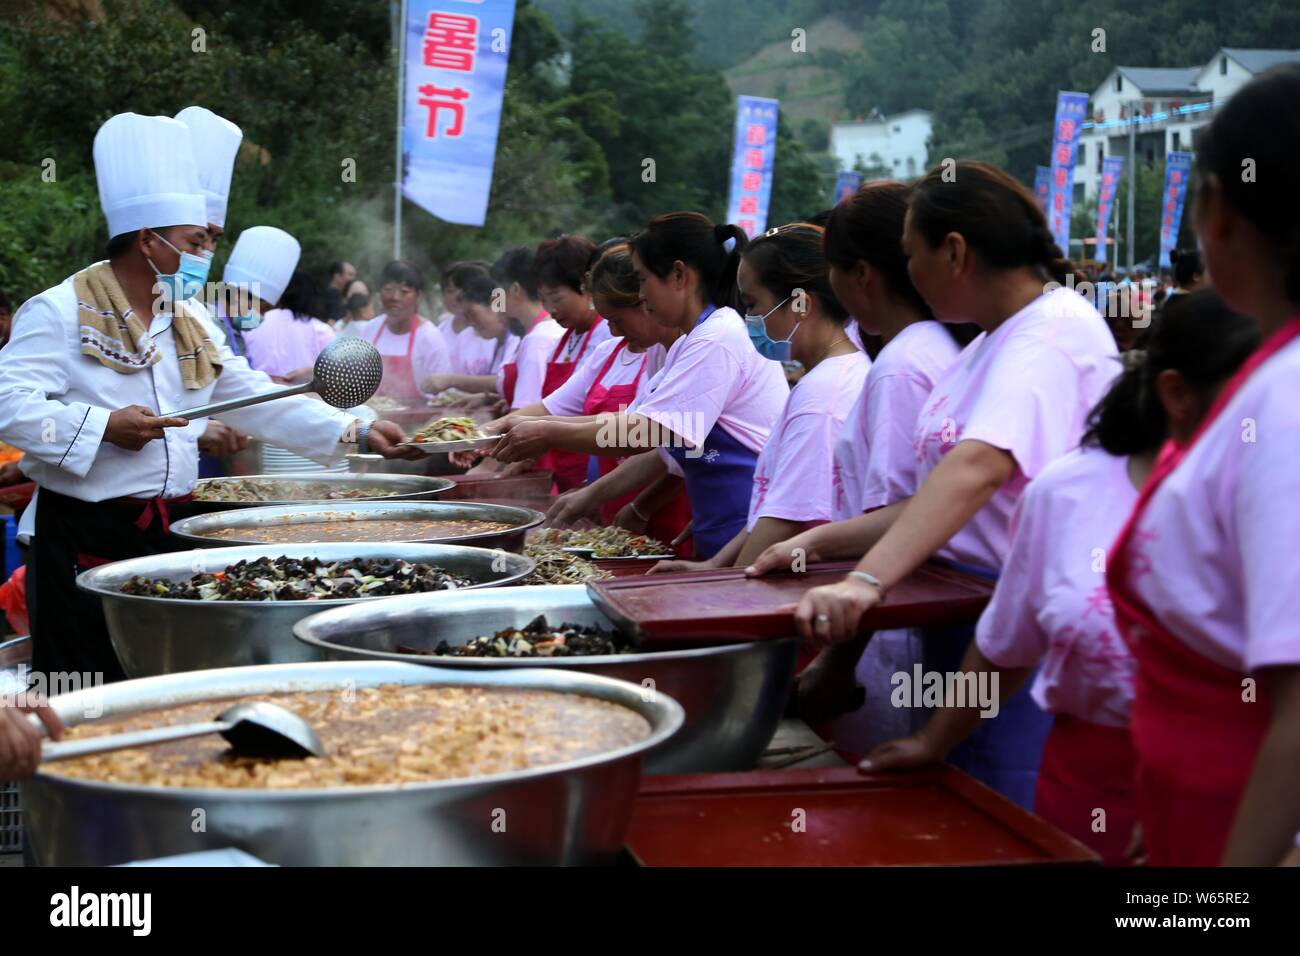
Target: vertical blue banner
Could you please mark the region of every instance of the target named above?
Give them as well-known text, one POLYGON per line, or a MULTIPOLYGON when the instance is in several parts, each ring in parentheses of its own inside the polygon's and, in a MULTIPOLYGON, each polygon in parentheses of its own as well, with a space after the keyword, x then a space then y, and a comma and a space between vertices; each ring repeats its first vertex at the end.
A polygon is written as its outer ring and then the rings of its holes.
POLYGON ((726 222, 737 224, 751 239, 766 229, 775 156, 779 103, 774 99, 740 95, 738 101, 733 157, 726 222))
POLYGON ((838 172, 832 198, 832 205, 836 205, 844 199, 854 194, 860 186, 862 181, 862 174, 854 170, 842 170, 838 172))
POLYGON ((1046 213, 1049 200, 1051 176, 1052 172, 1051 167, 1038 165, 1036 169, 1034 188, 1034 192, 1041 208, 1046 213))
POLYGON ((1168 268, 1171 264, 1170 251, 1176 247, 1194 155, 1189 152, 1168 152, 1166 162, 1166 174, 1161 203, 1160 255, 1159 268, 1168 268))
POLYGON ((1105 261, 1106 257, 1104 251, 1108 235, 1108 228, 1113 206, 1124 165, 1124 156, 1107 156, 1103 163, 1102 177, 1098 196, 1095 258, 1105 261))
POLYGON ((1050 186, 1047 213, 1049 227, 1063 254, 1069 257, 1069 237, 1073 195, 1073 173, 1076 160, 1078 142, 1087 107, 1088 93, 1059 91, 1053 133, 1050 186))
POLYGON ((515 0, 409 0, 406 29, 407 54, 405 67, 403 149, 405 164, 402 194, 428 212, 448 222, 482 227, 488 206, 507 68, 515 0))

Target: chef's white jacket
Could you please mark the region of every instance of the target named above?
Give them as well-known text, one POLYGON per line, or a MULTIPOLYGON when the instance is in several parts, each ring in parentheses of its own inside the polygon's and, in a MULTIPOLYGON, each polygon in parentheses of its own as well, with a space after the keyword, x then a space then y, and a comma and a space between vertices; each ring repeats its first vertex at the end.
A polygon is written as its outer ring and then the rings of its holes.
MULTIPOLYGON (((26 451, 20 467, 40 487, 91 502, 120 497, 173 497, 189 493, 197 480, 198 441, 207 419, 193 421, 188 427, 166 429, 164 438, 151 441, 138 451, 130 451, 102 441, 110 412, 129 405, 144 405, 159 414, 268 391, 280 387, 231 351, 222 333, 199 302, 190 299, 189 310, 204 324, 221 357, 222 371, 208 388, 193 390, 183 388, 169 314, 154 316, 149 330, 162 359, 146 370, 124 375, 81 353, 76 299, 71 278, 27 301, 14 316, 10 341, 0 352, 0 439, 26 451)), ((339 443, 354 417, 307 396, 296 396, 220 414, 221 420, 239 430, 327 465, 344 451, 339 443)))

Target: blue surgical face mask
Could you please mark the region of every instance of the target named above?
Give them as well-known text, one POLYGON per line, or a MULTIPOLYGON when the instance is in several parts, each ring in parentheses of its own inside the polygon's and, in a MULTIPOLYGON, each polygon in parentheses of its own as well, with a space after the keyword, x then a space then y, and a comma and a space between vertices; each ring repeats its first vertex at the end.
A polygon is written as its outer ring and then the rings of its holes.
POLYGON ((200 255, 183 252, 159 234, 154 234, 180 256, 177 272, 164 275, 151 259, 147 259, 157 275, 157 284, 163 288, 163 294, 174 302, 201 296, 207 281, 213 253, 206 250, 200 255))
POLYGON ((263 320, 263 316, 257 312, 251 311, 245 315, 231 318, 231 322, 235 329, 241 332, 245 332, 250 331, 259 327, 263 320))
POLYGON ((797 322, 786 340, 772 340, 766 331, 766 320, 788 302, 791 297, 787 298, 762 316, 745 315, 745 319, 749 336, 757 351, 765 357, 778 362, 789 362, 791 358, 791 343, 799 324, 797 322))

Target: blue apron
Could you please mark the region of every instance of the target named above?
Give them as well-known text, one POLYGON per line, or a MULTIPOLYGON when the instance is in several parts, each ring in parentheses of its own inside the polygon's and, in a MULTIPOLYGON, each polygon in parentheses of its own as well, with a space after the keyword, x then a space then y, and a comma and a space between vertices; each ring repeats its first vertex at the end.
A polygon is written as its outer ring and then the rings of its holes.
MULTIPOLYGON (((981 721, 981 726, 949 754, 948 761, 1029 811, 1033 811, 1036 782, 1044 744, 1053 722, 1053 715, 1042 710, 1033 699, 1031 692, 1036 670, 1012 697, 1001 704, 997 717, 981 721)), ((924 670, 944 673, 959 670, 962 659, 975 633, 975 624, 923 629, 922 653, 924 670)), ((985 569, 936 558, 935 561, 961 571, 996 580, 996 576, 985 569)))
MULTIPOLYGON (((746 526, 758 454, 744 446, 716 422, 699 449, 673 447, 666 449, 682 470, 693 517, 692 534, 696 560, 705 560, 712 557, 746 526)), ((697 329, 717 308, 711 305, 706 307, 695 325, 697 329)))

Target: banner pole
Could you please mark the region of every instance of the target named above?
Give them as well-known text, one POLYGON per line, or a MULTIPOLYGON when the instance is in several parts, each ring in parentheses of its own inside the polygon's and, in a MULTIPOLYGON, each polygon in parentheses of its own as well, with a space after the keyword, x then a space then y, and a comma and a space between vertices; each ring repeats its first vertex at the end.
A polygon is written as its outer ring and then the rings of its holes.
POLYGON ((402 239, 403 165, 403 141, 406 49, 407 45, 407 0, 401 0, 398 27, 399 34, 396 91, 395 179, 394 184, 394 230, 393 259, 401 259, 402 239))

